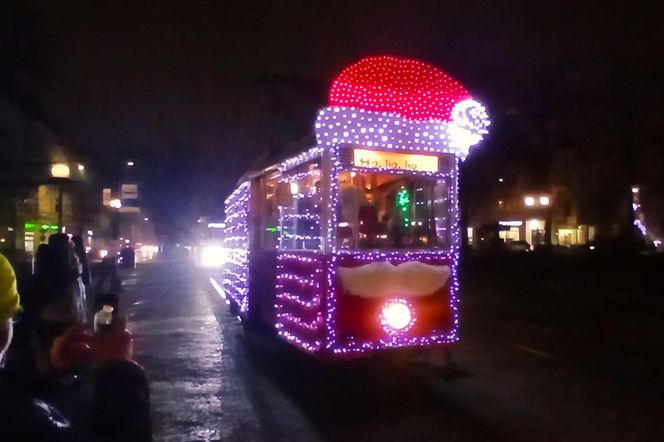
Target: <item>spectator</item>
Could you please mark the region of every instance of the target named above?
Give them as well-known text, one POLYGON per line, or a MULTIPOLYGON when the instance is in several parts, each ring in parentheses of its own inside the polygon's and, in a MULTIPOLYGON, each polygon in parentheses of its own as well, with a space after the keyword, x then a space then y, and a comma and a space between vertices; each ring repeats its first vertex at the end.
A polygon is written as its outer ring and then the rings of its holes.
MULTIPOLYGON (((0 369, 0 432, 4 437, 12 435, 17 440, 62 441, 151 441, 151 424, 149 414, 149 393, 145 376, 141 368, 132 359, 132 337, 125 329, 125 321, 118 321, 110 332, 98 337, 91 337, 82 326, 71 326, 64 334, 56 338, 49 354, 54 369, 65 371, 81 365, 97 364, 95 374, 95 393, 94 417, 89 431, 77 427, 53 405, 11 382, 4 369, 0 369)), ((14 271, 4 256, 0 255, 0 360, 2 360, 12 340, 12 318, 20 310, 19 295, 17 291, 14 271)))
POLYGON ((43 275, 50 271, 52 267, 51 260, 50 249, 48 244, 40 244, 37 249, 35 256, 34 274, 39 275, 43 275))
POLYGON ((389 218, 387 222, 387 230, 389 233, 389 237, 393 244, 393 246, 398 248, 402 246, 403 242, 403 238, 406 232, 406 228, 404 226, 404 217, 402 211, 396 204, 396 192, 388 194, 387 199, 389 214, 389 218))
POLYGON ((12 338, 12 327, 11 318, 20 311, 20 298, 17 290, 16 279, 13 268, 6 258, 0 254, 0 322, 4 326, 0 330, 0 361, 2 360, 5 353, 12 338))
POLYGON ((23 276, 18 283, 18 288, 23 295, 21 299, 22 309, 19 320, 14 322, 13 327, 12 348, 6 354, 5 366, 13 373, 14 378, 23 380, 28 384, 33 383, 38 376, 37 371, 36 354, 39 332, 41 327, 39 315, 44 303, 46 293, 49 286, 46 274, 51 269, 50 262, 49 249, 47 244, 41 244, 36 251, 34 265, 34 274, 23 276))
POLYGON ((117 255, 110 253, 103 258, 99 270, 99 276, 95 284, 95 289, 96 293, 100 293, 104 291, 104 286, 107 280, 109 280, 109 292, 118 293, 121 288, 121 282, 117 272, 117 255))
POLYGON ((79 235, 72 236, 72 241, 74 245, 74 251, 78 259, 80 264, 80 268, 81 278, 84 285, 88 287, 90 283, 90 270, 86 252, 83 240, 83 238, 79 235))
POLYGON ((75 323, 82 323, 87 322, 86 293, 79 269, 79 261, 74 252, 73 245, 66 234, 54 234, 49 239, 50 269, 46 269, 47 280, 49 287, 45 304, 41 312, 41 318, 53 324, 58 324, 62 331, 67 327, 75 323))

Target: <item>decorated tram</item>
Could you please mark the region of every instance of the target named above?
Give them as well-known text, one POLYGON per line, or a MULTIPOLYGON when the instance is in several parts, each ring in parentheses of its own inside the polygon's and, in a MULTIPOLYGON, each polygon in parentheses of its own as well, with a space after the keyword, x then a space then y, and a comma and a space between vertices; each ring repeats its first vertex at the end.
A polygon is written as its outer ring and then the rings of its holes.
POLYGON ((355 356, 382 349, 452 345, 458 340, 459 310, 458 264, 460 240, 458 208, 458 167, 472 147, 481 141, 490 123, 485 109, 460 83, 436 67, 420 61, 390 56, 367 57, 345 68, 334 81, 329 92, 329 105, 319 111, 315 126, 315 140, 290 146, 282 159, 272 159, 246 174, 226 201, 225 240, 227 259, 222 278, 222 292, 244 323, 275 331, 281 338, 307 352, 328 358, 355 356))

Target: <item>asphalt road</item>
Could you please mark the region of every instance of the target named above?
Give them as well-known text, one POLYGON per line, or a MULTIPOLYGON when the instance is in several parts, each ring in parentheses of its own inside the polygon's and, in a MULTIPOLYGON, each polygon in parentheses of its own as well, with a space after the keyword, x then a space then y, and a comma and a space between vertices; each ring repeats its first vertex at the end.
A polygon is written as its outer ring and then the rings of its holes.
POLYGON ((136 359, 146 367, 150 380, 156 441, 224 440, 245 441, 355 440, 370 441, 664 441, 664 403, 661 399, 663 373, 658 346, 644 345, 660 322, 661 303, 649 293, 626 293, 629 303, 603 286, 594 291, 592 280, 573 287, 561 277, 517 279, 500 274, 474 273, 464 276, 462 339, 452 354, 461 370, 451 375, 412 362, 402 355, 342 363, 325 363, 245 334, 205 275, 186 262, 169 261, 146 264, 126 273, 121 308, 129 317, 135 337, 136 359))

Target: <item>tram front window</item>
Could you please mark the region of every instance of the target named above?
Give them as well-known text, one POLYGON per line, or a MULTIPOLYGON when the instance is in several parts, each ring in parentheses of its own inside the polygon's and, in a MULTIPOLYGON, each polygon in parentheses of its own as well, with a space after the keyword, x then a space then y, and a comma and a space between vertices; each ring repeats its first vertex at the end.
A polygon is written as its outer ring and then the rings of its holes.
POLYGON ((433 248, 440 249, 449 249, 451 244, 451 216, 450 186, 448 180, 439 178, 377 173, 341 172, 339 180, 339 196, 337 208, 337 244, 339 248, 354 249, 394 249, 398 248, 421 249, 433 248))

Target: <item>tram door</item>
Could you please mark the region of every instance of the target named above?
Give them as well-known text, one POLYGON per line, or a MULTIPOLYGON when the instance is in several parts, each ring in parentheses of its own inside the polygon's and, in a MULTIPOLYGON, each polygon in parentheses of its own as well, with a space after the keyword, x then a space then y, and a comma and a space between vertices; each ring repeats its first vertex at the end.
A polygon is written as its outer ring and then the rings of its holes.
POLYGON ((254 178, 251 184, 251 200, 249 218, 250 241, 249 254, 249 309, 248 313, 250 324, 271 327, 275 322, 274 302, 276 295, 276 276, 278 231, 277 227, 279 221, 275 195, 277 183, 277 176, 271 175, 254 178))

